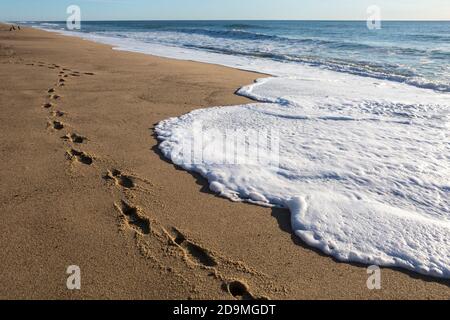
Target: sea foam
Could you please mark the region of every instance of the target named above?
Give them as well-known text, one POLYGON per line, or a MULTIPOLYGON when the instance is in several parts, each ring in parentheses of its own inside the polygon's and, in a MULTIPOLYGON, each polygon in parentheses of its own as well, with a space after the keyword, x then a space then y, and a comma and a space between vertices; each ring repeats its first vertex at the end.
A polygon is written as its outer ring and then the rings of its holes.
POLYGON ((240 60, 239 68, 252 69, 259 63, 258 71, 270 73, 277 77, 264 78, 239 90, 239 94, 260 102, 246 105, 198 110, 186 115, 161 122, 155 129, 161 141, 160 148, 165 156, 187 170, 200 173, 208 180, 213 191, 233 200, 290 208, 293 232, 305 242, 340 260, 404 268, 427 275, 450 278, 450 190, 449 95, 394 82, 343 74, 301 66, 273 65, 264 66, 261 60, 245 67, 240 60), (220 151, 226 152, 226 135, 209 135, 210 130, 272 132, 279 132, 279 160, 276 165, 255 163, 228 163, 218 160, 220 151), (203 151, 201 162, 186 161, 184 146, 201 138, 203 151), (191 130, 200 123, 203 130, 191 130))

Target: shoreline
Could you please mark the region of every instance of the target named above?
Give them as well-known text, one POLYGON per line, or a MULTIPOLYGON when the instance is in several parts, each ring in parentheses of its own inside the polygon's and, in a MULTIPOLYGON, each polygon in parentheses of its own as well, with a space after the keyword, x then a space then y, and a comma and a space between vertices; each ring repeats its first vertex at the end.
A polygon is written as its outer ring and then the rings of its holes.
MULTIPOLYGON (((83 36, 83 34, 77 35, 73 32, 67 31, 47 29, 38 27, 26 27, 28 28, 56 34, 62 36, 70 37, 108 46, 114 51, 119 51, 147 55, 145 56, 157 57, 163 59, 167 59, 197 63, 210 65, 234 69, 240 71, 253 73, 263 76, 260 78, 255 78, 255 81, 269 77, 277 77, 276 75, 262 72, 250 69, 242 68, 237 67, 239 66, 232 66, 224 64, 217 62, 207 62, 198 60, 194 60, 187 58, 176 57, 172 57, 161 55, 154 53, 145 53, 141 51, 137 50, 125 49, 120 47, 115 44, 100 41, 96 41, 91 38, 83 36)), ((211 52, 215 55, 219 56, 223 56, 223 54, 211 52)), ((177 47, 166 46, 167 48, 178 49, 177 47)), ((241 87, 241 88, 250 85, 248 84, 241 87)), ((235 92, 239 91, 239 87, 235 92)), ((245 98, 251 99, 250 98, 243 96, 245 98)), ((195 52, 197 50, 191 49, 195 52)), ((106 39, 109 37, 103 37, 106 39)))
POLYGON ((24 28, 20 33, 0 32, 2 43, 2 75, 13 78, 3 88, 2 105, 15 107, 2 110, 8 123, 3 124, 4 150, 10 150, 9 158, 22 160, 17 163, 3 159, 3 166, 11 171, 2 175, 5 186, 2 196, 2 208, 8 220, 2 227, 2 247, 11 248, 0 256, 6 263, 1 281, 3 288, 16 288, 0 294, 4 298, 26 296, 32 282, 35 289, 30 298, 68 298, 233 299, 229 286, 237 279, 248 288, 248 295, 254 298, 291 299, 380 299, 407 299, 446 298, 450 297, 449 282, 391 269, 383 269, 384 285, 382 291, 369 291, 366 287, 367 276, 365 267, 336 261, 304 245, 290 233, 289 216, 283 209, 269 209, 229 201, 212 195, 207 189, 207 184, 195 174, 177 170, 157 153, 158 144, 152 136, 153 124, 173 116, 179 116, 200 107, 249 103, 248 99, 235 95, 235 90, 255 80, 260 75, 225 67, 114 50, 110 46, 24 28), (64 289, 65 264, 77 259, 87 266, 85 289, 75 294, 64 289), (60 81, 59 70, 67 67, 80 73, 79 77, 67 72, 63 87, 55 87, 59 96, 49 111, 42 107, 54 82, 60 81), (30 259, 39 265, 38 271, 28 271, 23 264, 30 264, 30 259), (63 122, 63 129, 46 128, 46 122, 53 126, 55 121, 63 122), (61 119, 54 120, 51 112, 65 112, 61 119), (86 141, 80 144, 75 142, 77 136, 87 137, 86 141), (14 108, 22 108, 21 117, 15 117, 14 108), (56 238, 59 245, 56 254, 52 252, 56 238), (27 239, 39 246, 38 251, 27 243, 27 239), (18 151, 10 144, 14 141, 20 147, 18 151), (26 190, 15 189, 15 181, 26 190), (31 207, 40 209, 32 214, 28 213, 31 207), (13 227, 18 225, 22 226, 18 232, 13 227), (14 140, 15 134, 24 140, 14 140), (11 49, 15 54, 5 55, 11 49))

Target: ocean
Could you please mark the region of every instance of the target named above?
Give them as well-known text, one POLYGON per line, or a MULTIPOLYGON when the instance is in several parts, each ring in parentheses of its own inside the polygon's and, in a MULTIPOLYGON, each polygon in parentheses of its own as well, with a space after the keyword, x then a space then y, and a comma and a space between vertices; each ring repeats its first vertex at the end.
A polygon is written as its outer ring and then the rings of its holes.
POLYGON ((46 22, 28 23, 33 26, 112 45, 117 49, 144 53, 172 58, 218 64, 269 75, 239 89, 238 93, 255 101, 245 105, 207 108, 161 122, 156 128, 164 155, 186 170, 198 172, 209 181, 211 190, 233 201, 245 201, 262 205, 284 207, 290 209, 293 232, 305 242, 340 260, 375 265, 399 267, 435 277, 450 278, 450 22, 382 22, 381 30, 368 30, 366 22, 298 21, 127 21, 121 22, 83 22, 81 31, 64 31, 65 23, 46 22))
MULTIPOLYGON (((365 21, 355 22, 309 21, 119 21, 104 22, 82 22, 81 33, 106 37, 134 40, 143 43, 164 45, 230 55, 268 59, 288 63, 300 63, 336 71, 396 81, 447 92, 450 91, 450 22, 382 22, 382 30, 369 30, 365 21)), ((66 22, 41 22, 31 24, 48 29, 60 30, 66 27, 66 22)))

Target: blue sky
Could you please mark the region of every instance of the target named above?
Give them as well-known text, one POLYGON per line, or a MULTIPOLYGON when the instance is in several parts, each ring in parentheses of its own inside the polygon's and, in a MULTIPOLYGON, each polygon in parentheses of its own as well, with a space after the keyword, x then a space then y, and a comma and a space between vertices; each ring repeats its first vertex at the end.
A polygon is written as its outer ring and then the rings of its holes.
POLYGON ((77 0, 0 0, 0 21, 27 20, 66 20, 66 8, 73 3, 80 6, 82 10, 82 20, 118 20, 191 19, 298 19, 365 20, 367 7, 371 5, 378 5, 382 11, 382 19, 389 20, 450 20, 450 0, 77 0))

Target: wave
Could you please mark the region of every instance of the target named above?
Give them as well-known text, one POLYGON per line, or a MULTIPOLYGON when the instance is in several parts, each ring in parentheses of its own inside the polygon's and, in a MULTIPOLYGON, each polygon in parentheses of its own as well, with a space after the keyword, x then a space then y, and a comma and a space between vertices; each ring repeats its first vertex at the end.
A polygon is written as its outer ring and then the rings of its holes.
POLYGON ((40 23, 40 26, 49 27, 58 27, 61 25, 57 23, 40 23))
POLYGON ((402 36, 412 41, 416 41, 421 40, 419 41, 434 42, 439 42, 448 43, 450 40, 450 36, 442 34, 443 35, 433 34, 419 34, 416 33, 412 34, 404 35, 402 36))
POLYGON ((361 50, 368 51, 376 51, 384 53, 411 55, 421 55, 425 56, 431 53, 447 55, 450 54, 448 51, 434 50, 427 50, 416 48, 387 45, 377 45, 351 41, 335 40, 319 38, 285 36, 239 30, 218 30, 203 28, 176 28, 172 29, 162 30, 163 31, 190 34, 203 35, 215 38, 222 38, 238 40, 264 40, 280 42, 289 45, 308 44, 312 45, 327 46, 334 49, 361 50))
POLYGON ((303 56, 254 51, 250 52, 246 52, 241 50, 236 50, 205 45, 185 44, 184 47, 193 49, 206 50, 212 52, 240 56, 246 56, 258 58, 265 58, 282 62, 289 62, 302 63, 311 66, 319 67, 334 71, 347 73, 360 76, 371 77, 377 79, 394 81, 402 83, 406 83, 413 86, 421 88, 430 89, 442 92, 450 92, 450 83, 431 82, 427 79, 421 77, 411 70, 403 69, 396 65, 390 64, 378 64, 368 61, 359 61, 355 59, 350 60, 326 58, 318 56, 303 56))
POLYGON ((240 23, 237 23, 233 24, 228 24, 224 26, 225 28, 230 29, 267 29, 267 27, 265 26, 249 24, 240 23))
POLYGON ((260 33, 251 32, 240 30, 216 30, 197 28, 180 28, 172 30, 167 30, 169 31, 189 34, 204 35, 211 37, 218 38, 236 39, 243 40, 268 40, 273 41, 277 39, 281 39, 281 37, 277 36, 260 33))

